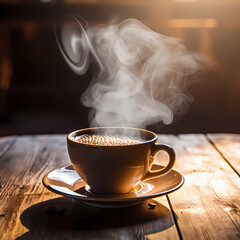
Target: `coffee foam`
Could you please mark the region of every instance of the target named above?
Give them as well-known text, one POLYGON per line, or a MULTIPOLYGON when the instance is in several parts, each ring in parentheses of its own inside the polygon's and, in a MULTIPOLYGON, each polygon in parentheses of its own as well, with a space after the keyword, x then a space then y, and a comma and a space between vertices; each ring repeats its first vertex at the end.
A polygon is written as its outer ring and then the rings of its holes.
POLYGON ((90 134, 85 134, 87 135, 78 136, 73 139, 76 142, 93 145, 106 146, 116 146, 131 145, 138 144, 143 142, 143 140, 131 137, 114 135, 105 135, 107 134, 102 135, 90 134))

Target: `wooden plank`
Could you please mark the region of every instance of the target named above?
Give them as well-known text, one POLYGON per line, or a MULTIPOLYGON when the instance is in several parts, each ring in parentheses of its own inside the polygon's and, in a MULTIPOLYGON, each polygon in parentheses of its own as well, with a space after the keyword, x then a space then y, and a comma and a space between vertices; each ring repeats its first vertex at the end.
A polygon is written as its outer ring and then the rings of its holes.
POLYGON ((237 175, 216 150, 204 135, 191 134, 177 136, 159 135, 159 142, 171 144, 175 149, 177 154, 177 159, 175 169, 182 173, 185 177, 185 183, 183 187, 169 196, 173 209, 176 214, 177 222, 183 239, 240 239, 240 216, 240 179, 237 175))
POLYGON ((70 163, 67 155, 66 144, 65 136, 61 135, 55 135, 51 137, 44 135, 40 136, 25 136, 17 137, 16 141, 9 152, 5 153, 0 160, 1 167, 0 170, 0 181, 2 185, 2 189, 0 192, 0 196, 4 194, 11 195, 18 195, 39 194, 43 193, 47 191, 43 186, 41 182, 44 175, 49 171, 56 167, 62 166, 70 163))
POLYGON ((0 172, 0 178, 3 183, 3 187, 0 192, 0 234, 0 239, 89 239, 145 239, 145 235, 149 239, 156 239, 160 238, 173 239, 178 239, 178 235, 173 216, 167 201, 166 197, 158 198, 154 200, 148 200, 156 203, 156 208, 152 209, 149 208, 146 201, 139 205, 134 207, 122 209, 104 209, 87 206, 76 200, 61 197, 52 193, 44 188, 41 183, 42 178, 45 173, 55 168, 69 163, 66 148, 65 136, 61 135, 56 135, 52 136, 26 136, 18 137, 14 145, 0 160, 1 165, 0 172))
POLYGON ((155 209, 150 209, 146 201, 139 205, 133 207, 121 209, 105 209, 87 206, 77 200, 61 197, 50 193, 48 194, 22 196, 5 196, 0 199, 0 233, 1 231, 0 239, 4 240, 19 239, 76 239, 157 239, 161 238, 168 239, 178 239, 177 233, 169 206, 165 197, 157 200, 155 209))
POLYGON ((229 163, 240 176, 240 134, 209 134, 207 135, 217 149, 229 163))

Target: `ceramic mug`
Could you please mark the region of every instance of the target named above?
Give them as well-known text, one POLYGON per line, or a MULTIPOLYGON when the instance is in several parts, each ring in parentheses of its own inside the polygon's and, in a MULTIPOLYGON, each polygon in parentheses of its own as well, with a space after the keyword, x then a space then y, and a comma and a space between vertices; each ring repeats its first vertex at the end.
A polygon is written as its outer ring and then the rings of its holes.
POLYGON ((157 134, 146 130, 122 127, 99 127, 95 128, 91 128, 74 131, 67 136, 67 146, 70 159, 76 171, 79 175, 88 185, 92 192, 102 194, 121 194, 128 193, 131 191, 142 181, 160 176, 165 174, 173 168, 175 161, 175 153, 172 147, 164 144, 157 144, 157 134), (100 135, 105 133, 110 132, 117 136, 122 135, 127 136, 125 137, 137 136, 141 138, 141 142, 136 144, 115 146, 90 144, 83 143, 76 141, 76 138, 85 135, 92 134, 100 135), (165 168, 153 171, 151 169, 156 153, 160 151, 165 151, 169 156, 169 162, 165 168))

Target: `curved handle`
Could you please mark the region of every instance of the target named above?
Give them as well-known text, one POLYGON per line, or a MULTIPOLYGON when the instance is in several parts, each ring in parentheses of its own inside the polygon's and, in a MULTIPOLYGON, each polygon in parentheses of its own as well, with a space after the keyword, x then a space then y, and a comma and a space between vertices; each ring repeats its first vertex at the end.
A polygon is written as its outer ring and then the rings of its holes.
POLYGON ((158 170, 152 171, 150 169, 143 179, 144 180, 145 180, 157 177, 165 174, 170 171, 173 167, 174 166, 176 157, 174 149, 171 146, 163 144, 158 144, 156 142, 152 151, 152 155, 155 156, 157 152, 162 151, 164 151, 168 153, 169 157, 169 161, 168 165, 164 168, 160 170, 158 170))

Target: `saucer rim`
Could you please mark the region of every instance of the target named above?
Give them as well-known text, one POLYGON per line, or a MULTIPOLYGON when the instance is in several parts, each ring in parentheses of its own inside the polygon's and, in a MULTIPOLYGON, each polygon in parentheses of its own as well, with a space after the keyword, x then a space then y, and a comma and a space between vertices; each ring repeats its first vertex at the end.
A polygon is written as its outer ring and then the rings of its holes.
MULTIPOLYGON (((61 167, 57 167, 51 170, 44 175, 42 179, 42 184, 50 191, 55 193, 56 194, 70 198, 72 198, 83 201, 97 202, 100 203, 116 203, 125 202, 142 201, 147 200, 145 199, 160 197, 171 193, 174 192, 183 186, 185 179, 183 175, 179 172, 173 169, 169 172, 161 176, 155 178, 159 178, 170 173, 172 171, 176 172, 177 173, 181 176, 181 182, 176 186, 166 191, 149 195, 144 196, 132 197, 126 198, 128 197, 122 198, 121 199, 121 195, 117 195, 117 199, 116 195, 112 198, 110 197, 114 195, 109 195, 109 198, 105 198, 100 196, 87 196, 81 195, 84 197, 79 196, 75 196, 75 195, 62 192, 58 191, 51 187, 51 185, 47 185, 45 182, 48 177, 49 173, 61 168, 66 168, 71 166, 74 168, 72 164, 68 164, 70 165, 65 165, 61 167)), ((144 182, 151 180, 155 180, 153 179, 149 179, 145 181, 144 182)), ((75 192, 70 189, 68 190, 72 191, 73 193, 75 192)))

